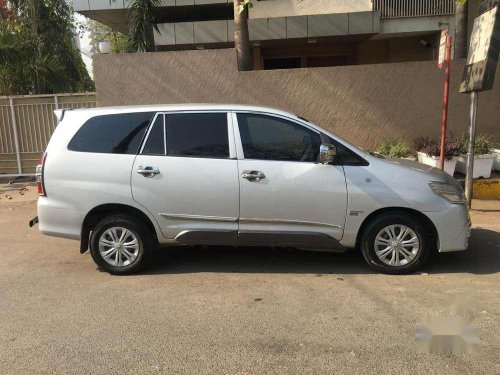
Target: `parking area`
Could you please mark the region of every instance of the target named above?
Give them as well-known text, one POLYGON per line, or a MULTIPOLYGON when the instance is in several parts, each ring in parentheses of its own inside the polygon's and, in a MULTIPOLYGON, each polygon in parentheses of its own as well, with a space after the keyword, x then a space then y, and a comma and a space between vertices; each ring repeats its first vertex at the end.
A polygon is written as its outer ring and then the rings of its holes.
POLYGON ((436 254, 421 273, 407 276, 389 276, 373 273, 356 251, 343 254, 316 253, 268 248, 221 248, 183 247, 160 250, 152 267, 139 275, 116 277, 99 271, 88 253, 80 255, 78 242, 39 235, 38 228, 29 228, 27 223, 36 213, 36 188, 29 184, 0 184, 0 374, 62 373, 81 374, 146 374, 157 373, 180 374, 351 374, 382 373, 405 374, 500 374, 500 368, 500 201, 474 201, 472 214, 473 228, 469 251, 460 253, 436 254), (418 352, 415 337, 417 319, 430 314, 446 313, 448 302, 456 296, 469 299, 479 331, 479 347, 476 353, 460 356, 448 356, 418 352))

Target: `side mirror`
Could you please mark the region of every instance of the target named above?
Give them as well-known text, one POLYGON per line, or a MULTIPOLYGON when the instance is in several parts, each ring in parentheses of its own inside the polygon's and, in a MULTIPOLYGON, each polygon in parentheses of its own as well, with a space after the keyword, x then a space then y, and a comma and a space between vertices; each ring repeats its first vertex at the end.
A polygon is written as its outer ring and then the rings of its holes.
POLYGON ((322 144, 320 147, 320 163, 323 164, 333 164, 335 160, 336 152, 336 148, 334 145, 330 144, 322 144))

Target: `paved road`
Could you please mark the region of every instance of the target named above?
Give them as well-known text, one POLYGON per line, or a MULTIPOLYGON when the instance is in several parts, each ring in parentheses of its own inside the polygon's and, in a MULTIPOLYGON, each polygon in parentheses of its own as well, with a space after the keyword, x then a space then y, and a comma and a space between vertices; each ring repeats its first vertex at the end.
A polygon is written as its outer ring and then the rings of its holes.
POLYGON ((398 277, 375 274, 364 263, 359 253, 331 254, 269 249, 181 248, 163 250, 149 271, 141 275, 118 277, 99 272, 88 254, 79 255, 77 242, 41 236, 36 229, 29 229, 26 224, 36 211, 32 193, 11 193, 13 200, 7 200, 4 193, 12 187, 0 186, 0 343, 0 374, 64 373, 77 374, 324 374, 390 373, 397 374, 500 374, 500 337, 500 204, 482 203, 473 214, 474 229, 469 252, 436 255, 424 270, 424 274, 398 277), (456 294, 470 297, 480 334, 479 352, 470 355, 449 357, 416 352, 415 327, 418 318, 427 314, 445 312, 448 301, 456 294))

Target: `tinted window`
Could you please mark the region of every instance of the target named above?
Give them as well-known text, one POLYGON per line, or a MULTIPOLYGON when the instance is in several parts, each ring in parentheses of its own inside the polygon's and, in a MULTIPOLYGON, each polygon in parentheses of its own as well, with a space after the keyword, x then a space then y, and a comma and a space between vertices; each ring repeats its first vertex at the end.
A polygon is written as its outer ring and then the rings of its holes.
POLYGON ((136 154, 143 138, 147 127, 154 113, 149 112, 147 113, 134 113, 118 114, 97 116, 90 119, 80 128, 68 145, 68 149, 74 151, 101 153, 128 154, 136 154))
POLYGON ((332 139, 333 138, 328 137, 331 144, 333 144, 336 146, 337 152, 336 158, 339 164, 349 166, 365 166, 369 164, 366 161, 355 153, 346 147, 332 139))
POLYGON ((167 155, 172 156, 176 156, 218 158, 229 158, 229 150, 227 117, 227 113, 187 113, 185 114, 168 114, 166 117, 166 127, 167 155))
POLYGON ((299 124, 275 117, 263 115, 251 114, 238 114, 238 122, 243 148, 245 159, 277 160, 286 161, 317 162, 318 161, 321 139, 319 134, 299 124))
POLYGON ((165 146, 164 123, 164 115, 158 115, 150 131, 146 142, 143 149, 142 154, 157 155, 165 155, 165 146))

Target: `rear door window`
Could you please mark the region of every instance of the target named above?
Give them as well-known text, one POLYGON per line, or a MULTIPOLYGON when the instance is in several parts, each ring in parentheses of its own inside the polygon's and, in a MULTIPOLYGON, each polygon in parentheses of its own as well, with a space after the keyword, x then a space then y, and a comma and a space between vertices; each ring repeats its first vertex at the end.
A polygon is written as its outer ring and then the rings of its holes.
POLYGON ((189 157, 218 158, 229 158, 229 143, 228 134, 227 113, 176 113, 166 115, 166 148, 168 156, 189 157))
POLYGON ((126 154, 136 154, 143 139, 147 128, 155 112, 141 112, 139 113, 127 113, 96 116, 88 120, 77 132, 68 145, 68 149, 72 151, 99 153, 126 154))

